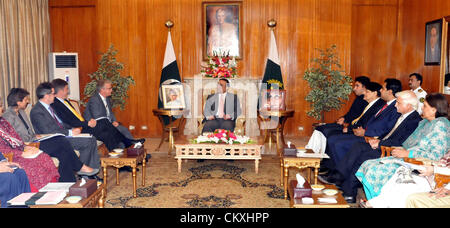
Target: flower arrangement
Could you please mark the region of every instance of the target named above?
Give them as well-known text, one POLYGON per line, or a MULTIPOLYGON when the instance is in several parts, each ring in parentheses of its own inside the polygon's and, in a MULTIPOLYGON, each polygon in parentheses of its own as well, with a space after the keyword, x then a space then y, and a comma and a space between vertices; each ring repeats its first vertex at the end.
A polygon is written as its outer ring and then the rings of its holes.
POLYGON ((231 144, 238 143, 242 144, 251 143, 251 139, 249 137, 245 136, 236 135, 232 132, 228 130, 221 129, 217 129, 213 133, 206 135, 201 135, 197 137, 194 141, 196 143, 224 143, 231 144))
POLYGON ((202 67, 203 67, 201 74, 206 77, 217 78, 233 78, 237 76, 237 68, 236 70, 237 64, 235 58, 236 57, 230 57, 229 54, 219 53, 219 54, 215 52, 214 51, 213 56, 208 56, 209 61, 204 63, 202 67))

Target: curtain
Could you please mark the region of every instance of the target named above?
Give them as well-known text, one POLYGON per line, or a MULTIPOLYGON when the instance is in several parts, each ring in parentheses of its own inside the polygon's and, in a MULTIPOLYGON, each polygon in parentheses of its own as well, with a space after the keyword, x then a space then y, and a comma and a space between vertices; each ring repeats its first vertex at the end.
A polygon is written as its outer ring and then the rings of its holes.
POLYGON ((3 102, 5 102, 10 89, 17 87, 24 88, 30 92, 31 103, 34 104, 37 100, 35 93, 35 89, 40 82, 48 81, 48 54, 50 51, 51 38, 48 5, 48 0, 0 0, 0 95, 3 102))

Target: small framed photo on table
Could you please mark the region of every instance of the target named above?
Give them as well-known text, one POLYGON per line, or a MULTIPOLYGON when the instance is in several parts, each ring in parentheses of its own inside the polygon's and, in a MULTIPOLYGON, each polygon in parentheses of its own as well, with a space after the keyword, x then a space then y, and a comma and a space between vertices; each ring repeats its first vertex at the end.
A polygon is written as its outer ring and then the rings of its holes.
POLYGON ((184 109, 186 108, 184 92, 183 85, 181 84, 176 84, 174 85, 163 85, 161 86, 163 97, 163 103, 164 109, 184 109))

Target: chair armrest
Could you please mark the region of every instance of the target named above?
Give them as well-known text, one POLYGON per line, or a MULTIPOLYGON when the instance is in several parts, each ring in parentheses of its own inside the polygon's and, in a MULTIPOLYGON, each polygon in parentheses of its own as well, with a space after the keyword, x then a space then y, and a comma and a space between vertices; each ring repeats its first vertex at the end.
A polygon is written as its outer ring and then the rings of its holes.
POLYGON ((13 162, 13 155, 15 154, 11 153, 2 153, 4 157, 9 161, 7 162, 13 162))
POLYGON ((393 149, 393 147, 382 146, 380 147, 381 149, 381 156, 379 157, 387 157, 391 156, 391 152, 393 149))
POLYGON ((435 177, 436 187, 434 188, 440 188, 449 183, 450 181, 450 176, 448 175, 446 175, 438 174, 436 172, 435 177))

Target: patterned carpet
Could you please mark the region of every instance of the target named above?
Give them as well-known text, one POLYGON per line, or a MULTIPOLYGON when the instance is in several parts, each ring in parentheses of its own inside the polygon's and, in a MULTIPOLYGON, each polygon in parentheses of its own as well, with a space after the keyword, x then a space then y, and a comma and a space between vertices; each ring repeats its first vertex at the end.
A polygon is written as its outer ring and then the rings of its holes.
MULTIPOLYGON (((112 167, 108 169, 108 192, 105 207, 118 208, 244 208, 284 208, 289 207, 289 201, 283 199, 284 190, 280 185, 280 170, 278 157, 270 154, 263 155, 259 168, 259 173, 255 174, 254 161, 238 160, 234 161, 208 160, 201 162, 190 160, 182 163, 182 172, 178 174, 176 161, 173 154, 169 157, 165 151, 153 152, 158 139, 149 139, 145 147, 151 152, 152 156, 146 169, 146 186, 141 185, 142 169, 137 174, 137 181, 138 185, 137 198, 132 198, 132 182, 131 173, 123 172, 119 174, 120 185, 115 184, 115 171, 112 167)), ((293 170, 290 173, 290 178, 294 178, 297 171, 293 170)), ((163 143, 162 148, 167 148, 167 144, 163 143)))

